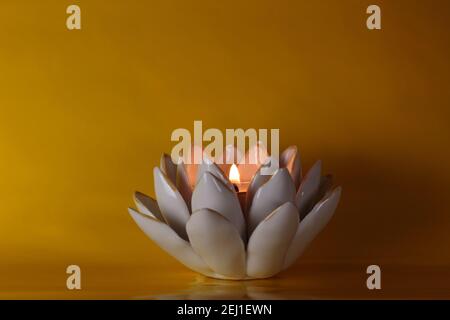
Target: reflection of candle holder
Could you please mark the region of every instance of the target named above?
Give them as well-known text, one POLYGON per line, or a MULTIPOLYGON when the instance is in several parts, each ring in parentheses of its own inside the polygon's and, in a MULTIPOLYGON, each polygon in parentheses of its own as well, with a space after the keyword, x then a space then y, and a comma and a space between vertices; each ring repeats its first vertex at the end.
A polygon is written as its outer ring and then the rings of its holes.
POLYGON ((172 299, 181 300, 264 300, 291 299, 310 299, 315 297, 307 293, 301 287, 300 290, 298 281, 292 282, 290 278, 278 278, 267 280, 233 281, 207 278, 197 275, 187 288, 174 292, 170 292, 137 297, 139 299, 159 299, 168 300, 172 299))
POLYGON ((296 147, 290 147, 282 153, 278 161, 280 168, 271 176, 260 175, 259 165, 240 163, 238 169, 235 165, 231 165, 229 179, 220 167, 208 159, 199 165, 182 163, 174 164, 168 155, 163 155, 160 168, 154 168, 154 179, 157 202, 151 198, 140 193, 135 193, 135 200, 138 211, 130 209, 130 214, 142 230, 162 248, 189 268, 210 277, 225 279, 250 279, 270 277, 287 268, 298 258, 306 247, 328 222, 331 218, 338 204, 341 190, 339 187, 331 191, 331 176, 321 176, 321 161, 317 162, 302 180, 300 160, 296 147), (248 182, 241 182, 240 177, 243 173, 252 179, 248 182))

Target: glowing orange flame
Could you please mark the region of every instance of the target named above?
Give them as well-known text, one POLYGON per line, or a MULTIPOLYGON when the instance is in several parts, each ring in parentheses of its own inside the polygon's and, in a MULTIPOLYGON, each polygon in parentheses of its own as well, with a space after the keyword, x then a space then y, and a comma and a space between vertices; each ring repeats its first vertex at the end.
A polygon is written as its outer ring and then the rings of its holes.
POLYGON ((229 174, 229 180, 234 184, 240 184, 240 176, 239 171, 236 165, 234 164, 233 164, 230 169, 229 174))

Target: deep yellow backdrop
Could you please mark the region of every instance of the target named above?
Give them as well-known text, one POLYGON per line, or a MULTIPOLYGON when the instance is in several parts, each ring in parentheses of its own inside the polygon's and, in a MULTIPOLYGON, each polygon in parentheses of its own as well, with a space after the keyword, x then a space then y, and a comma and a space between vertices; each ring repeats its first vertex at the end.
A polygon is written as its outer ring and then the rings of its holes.
MULTIPOLYGON (((193 120, 203 120, 204 127, 231 128, 280 128, 281 145, 298 144, 306 169, 317 159, 323 159, 325 171, 334 173, 343 190, 342 201, 333 220, 305 254, 301 263, 396 264, 450 266, 450 148, 449 1, 375 1, 382 7, 382 31, 368 31, 365 25, 366 8, 373 1, 205 1, 127 1, 123 0, 63 1, 1 0, 0 7, 0 291, 3 297, 28 291, 64 290, 66 264, 77 264, 100 273, 115 268, 122 285, 134 266, 168 278, 167 271, 185 272, 179 265, 149 241, 126 214, 134 189, 153 194, 152 168, 159 163, 160 154, 171 149, 170 135, 173 129, 182 127, 192 129, 193 120), (66 6, 80 4, 82 12, 82 31, 68 31, 65 26, 66 6), (43 276, 50 269, 54 276, 43 276)), ((152 277, 143 291, 152 292, 152 277)), ((112 279, 108 290, 116 290, 112 279)), ((193 275, 186 270, 185 279, 193 275)))

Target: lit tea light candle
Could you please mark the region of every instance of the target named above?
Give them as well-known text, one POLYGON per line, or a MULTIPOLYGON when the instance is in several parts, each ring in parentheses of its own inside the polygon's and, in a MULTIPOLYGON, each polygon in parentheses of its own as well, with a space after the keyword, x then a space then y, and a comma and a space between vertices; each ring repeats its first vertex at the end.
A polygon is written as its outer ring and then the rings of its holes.
POLYGON ((236 192, 241 193, 246 193, 248 189, 249 185, 249 182, 241 182, 240 178, 240 174, 238 168, 235 164, 233 164, 230 169, 229 174, 229 179, 231 183, 235 186, 236 190, 236 192))
POLYGON ((245 205, 246 195, 249 185, 250 182, 241 182, 240 175, 238 168, 234 163, 230 168, 229 175, 229 179, 235 188, 235 192, 236 191, 242 208, 245 208, 245 205))

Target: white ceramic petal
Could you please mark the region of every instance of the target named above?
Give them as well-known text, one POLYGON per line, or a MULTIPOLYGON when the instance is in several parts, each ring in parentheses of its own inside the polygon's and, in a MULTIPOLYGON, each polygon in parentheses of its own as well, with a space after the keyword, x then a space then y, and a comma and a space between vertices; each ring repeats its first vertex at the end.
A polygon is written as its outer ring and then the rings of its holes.
POLYGON ((160 162, 160 166, 161 170, 170 180, 174 185, 176 182, 177 165, 176 164, 172 162, 172 160, 170 156, 164 153, 161 157, 160 162))
POLYGON ((224 174, 222 170, 213 162, 209 159, 205 157, 202 162, 199 166, 197 172, 197 177, 196 181, 197 185, 198 183, 202 177, 205 172, 209 172, 222 181, 230 190, 234 190, 234 188, 232 184, 229 180, 224 174))
POLYGON ((180 162, 177 166, 177 172, 176 185, 178 190, 182 196, 189 210, 191 208, 192 188, 192 187, 190 183, 189 177, 187 173, 186 168, 183 162, 180 162))
POLYGON ((270 175, 261 175, 261 167, 255 174, 249 185, 246 195, 246 207, 245 211, 248 212, 250 208, 254 196, 261 186, 265 184, 271 177, 270 175))
POLYGON ((192 145, 189 153, 184 154, 178 159, 177 164, 181 162, 183 162, 189 183, 188 183, 192 190, 194 188, 196 180, 198 165, 201 161, 202 157, 202 148, 196 145, 192 145), (195 154, 199 155, 199 159, 196 159, 200 161, 200 162, 195 163, 195 154))
POLYGON ((287 268, 294 263, 297 258, 302 254, 305 249, 317 235, 326 225, 333 215, 338 204, 341 194, 341 187, 337 187, 314 207, 311 211, 300 223, 290 246, 287 252, 283 269, 287 268))
POLYGON ((296 200, 295 202, 300 214, 300 218, 303 219, 312 207, 315 200, 317 201, 316 197, 318 193, 321 182, 321 168, 322 164, 319 159, 312 167, 308 172, 302 181, 296 195, 296 200))
POLYGON ((313 204, 306 210, 306 214, 301 214, 300 217, 302 219, 311 211, 315 204, 321 200, 323 198, 329 193, 333 186, 333 176, 329 174, 328 175, 322 176, 320 180, 320 184, 318 192, 316 194, 311 202, 313 204))
POLYGON ((140 192, 135 192, 134 196, 134 200, 139 212, 150 216, 160 221, 164 221, 164 219, 161 213, 157 203, 156 200, 155 200, 148 196, 140 192))
POLYGON ((295 187, 297 191, 300 184, 302 173, 300 155, 296 146, 290 146, 281 153, 280 158, 280 167, 288 169, 294 182, 295 187))
POLYGON ((321 200, 332 188, 333 184, 333 177, 331 174, 327 174, 327 175, 321 177, 321 179, 318 193, 317 194, 314 201, 314 204, 321 200))
POLYGON ((184 239, 187 240, 187 234, 185 228, 186 223, 190 216, 188 208, 182 196, 173 184, 161 171, 158 167, 154 167, 154 178, 156 198, 163 217, 169 226, 172 227, 177 234, 184 239))
POLYGON ((130 208, 129 213, 141 230, 164 250, 183 264, 189 268, 204 275, 211 276, 213 272, 200 257, 194 251, 188 242, 179 237, 169 226, 164 223, 150 217, 144 215, 130 208))
POLYGON ((287 202, 276 209, 258 225, 250 237, 247 248, 247 276, 255 278, 266 278, 274 275, 282 270, 286 253, 289 246, 297 230, 299 222, 297 208, 291 202, 287 202))
POLYGON ((206 209, 201 209, 194 212, 188 222, 186 227, 190 242, 195 252, 199 254, 209 267, 215 272, 226 277, 239 279, 245 277, 245 248, 242 240, 234 225, 221 214, 212 210, 206 209))
POLYGON ((291 202, 294 203, 295 193, 295 187, 288 171, 286 168, 279 168, 276 172, 264 185, 259 188, 254 197, 247 216, 248 226, 248 234, 250 235, 260 222, 266 218, 271 212, 281 205, 287 202, 291 202))
POLYGON ((228 188, 224 183, 209 172, 205 172, 193 191, 192 200, 192 212, 205 208, 213 210, 221 214, 233 224, 243 240, 246 241, 246 233, 245 222, 239 201, 236 193, 228 188))
POLYGON ((260 140, 256 145, 250 146, 250 148, 242 159, 238 164, 238 168, 240 176, 242 182, 247 182, 251 181, 253 177, 256 173, 260 166, 267 161, 268 155, 267 150, 264 144, 260 140))

